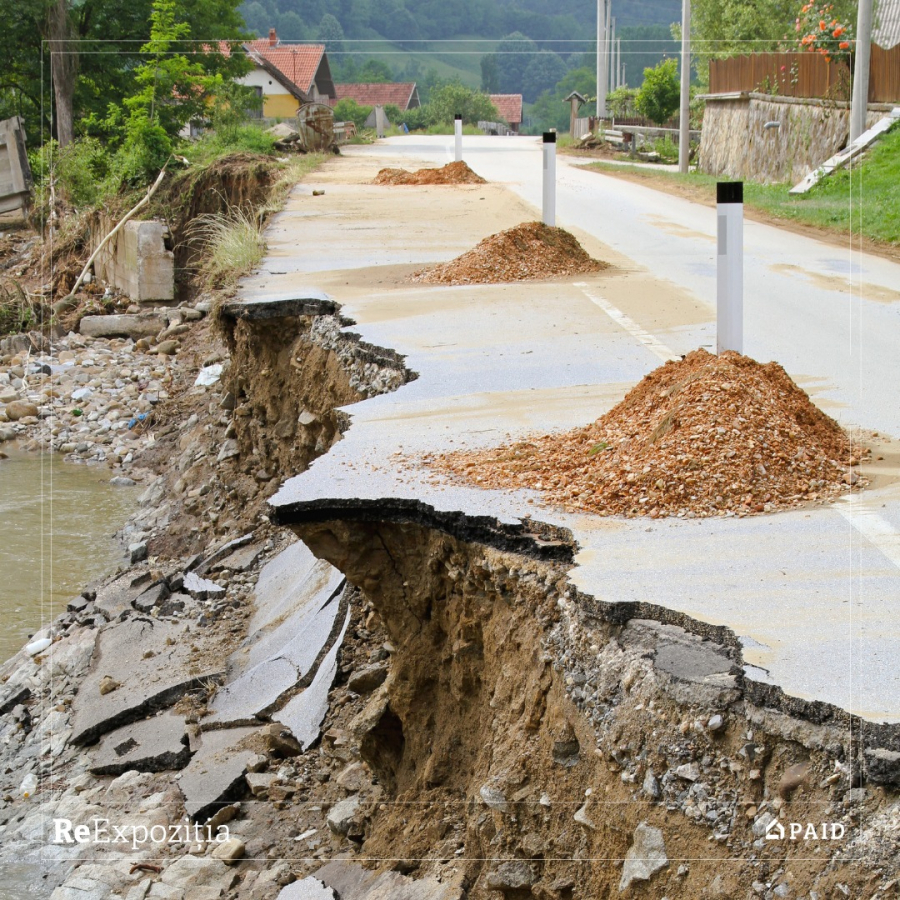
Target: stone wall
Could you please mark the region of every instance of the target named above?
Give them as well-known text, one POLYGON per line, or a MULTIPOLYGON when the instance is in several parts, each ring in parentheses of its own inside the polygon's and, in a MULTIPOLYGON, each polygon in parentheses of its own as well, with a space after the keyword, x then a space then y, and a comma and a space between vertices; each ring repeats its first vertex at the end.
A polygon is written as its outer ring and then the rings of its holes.
POLYGON ((174 300, 174 253, 165 245, 170 233, 164 223, 153 221, 129 221, 98 255, 94 263, 95 273, 98 279, 128 294, 131 299, 137 302, 174 300))
MULTIPOLYGON (((702 131, 699 167, 704 173, 728 178, 770 183, 788 182, 794 185, 811 171, 847 145, 849 133, 849 103, 804 99, 743 92, 707 96, 702 131), (779 122, 779 127, 764 128, 770 122, 779 122)), ((868 128, 889 111, 889 106, 870 104, 866 122, 868 128)))

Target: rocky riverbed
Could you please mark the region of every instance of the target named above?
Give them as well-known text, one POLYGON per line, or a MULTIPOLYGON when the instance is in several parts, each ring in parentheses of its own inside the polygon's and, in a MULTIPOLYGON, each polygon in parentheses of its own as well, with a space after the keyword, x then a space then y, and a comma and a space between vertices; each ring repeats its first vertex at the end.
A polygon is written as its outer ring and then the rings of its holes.
POLYGON ((128 472, 140 452, 153 443, 152 414, 159 403, 169 398, 172 382, 179 368, 179 337, 188 330, 188 322, 200 320, 203 313, 191 306, 134 315, 93 317, 104 321, 104 327, 86 325, 83 333, 57 334, 52 340, 36 332, 0 341, 0 441, 16 440, 27 450, 52 450, 78 461, 107 464, 122 472, 128 472))

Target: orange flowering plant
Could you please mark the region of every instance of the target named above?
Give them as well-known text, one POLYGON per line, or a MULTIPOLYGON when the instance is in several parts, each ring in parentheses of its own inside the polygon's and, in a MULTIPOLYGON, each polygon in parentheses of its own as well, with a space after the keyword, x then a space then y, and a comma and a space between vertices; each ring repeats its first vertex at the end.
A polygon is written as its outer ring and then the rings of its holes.
POLYGON ((795 23, 797 38, 802 49, 821 54, 828 60, 840 61, 849 59, 853 40, 852 27, 835 18, 832 5, 817 6, 812 1, 802 7, 795 23))

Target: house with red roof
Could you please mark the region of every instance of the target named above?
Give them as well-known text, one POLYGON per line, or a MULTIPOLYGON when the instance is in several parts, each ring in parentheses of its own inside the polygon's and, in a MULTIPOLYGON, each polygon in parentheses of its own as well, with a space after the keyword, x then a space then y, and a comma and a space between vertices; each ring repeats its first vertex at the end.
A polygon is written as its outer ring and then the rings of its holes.
POLYGON ((255 68, 247 75, 239 79, 239 83, 255 88, 263 100, 262 116, 269 118, 295 116, 299 106, 307 102, 333 103, 337 98, 325 46, 320 44, 287 44, 280 42, 273 27, 268 37, 254 40, 243 45, 255 68))
POLYGON ((496 108, 500 117, 506 121, 513 132, 518 133, 522 120, 522 116, 523 98, 521 94, 490 94, 490 100, 496 108))
POLYGON ((415 81, 408 83, 339 83, 335 84, 336 94, 336 101, 347 98, 354 100, 361 106, 384 106, 393 105, 404 111, 420 106, 420 101, 415 81))

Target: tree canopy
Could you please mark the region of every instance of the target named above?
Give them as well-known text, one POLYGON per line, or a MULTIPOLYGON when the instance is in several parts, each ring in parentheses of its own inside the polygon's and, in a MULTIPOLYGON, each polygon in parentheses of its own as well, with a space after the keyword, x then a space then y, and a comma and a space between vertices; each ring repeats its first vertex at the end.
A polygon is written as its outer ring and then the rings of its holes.
MULTIPOLYGON (((3 43, 6 48, 4 72, 0 80, 0 115, 24 115, 31 142, 41 134, 50 136, 52 106, 47 64, 50 54, 48 44, 51 9, 61 4, 71 30, 70 51, 74 65, 72 103, 76 132, 80 121, 93 113, 95 117, 105 117, 109 102, 118 103, 135 92, 135 74, 142 60, 141 47, 150 40, 152 0, 131 0, 127 3, 110 0, 0 0, 0 21, 4 22, 3 43)), ((214 43, 219 40, 239 41, 248 37, 238 10, 240 0, 178 0, 177 19, 187 25, 191 35, 202 40, 182 42, 172 48, 196 59, 206 74, 222 73, 230 75, 246 72, 248 64, 243 54, 222 55, 214 43)))

